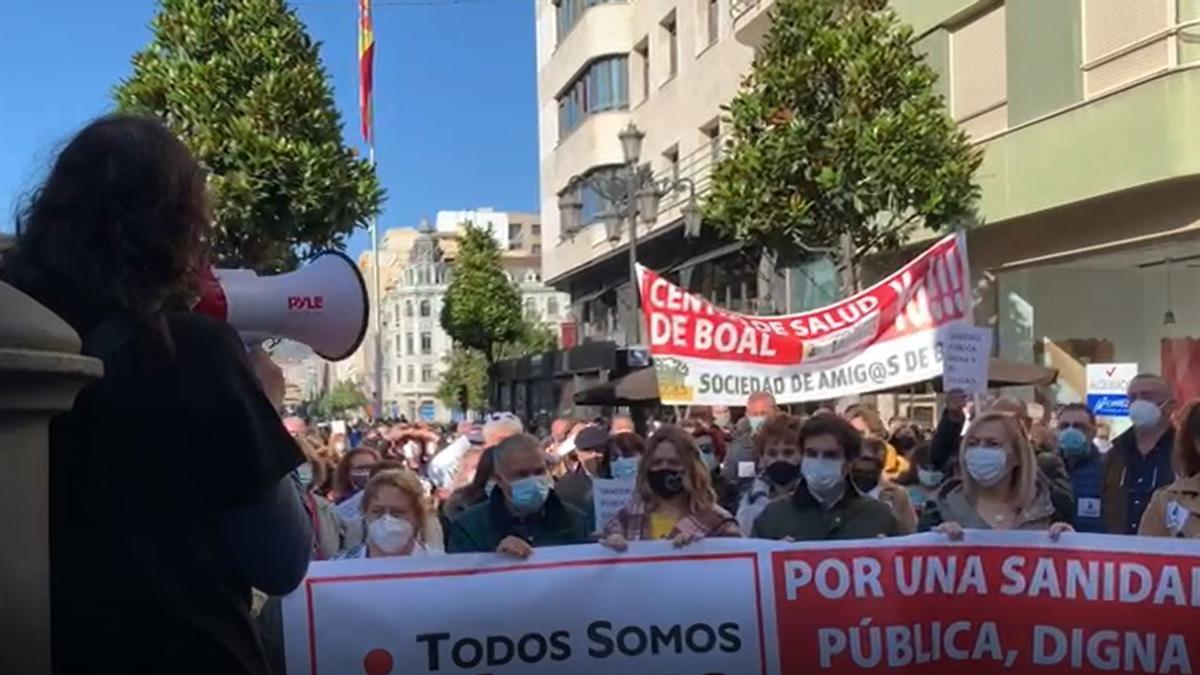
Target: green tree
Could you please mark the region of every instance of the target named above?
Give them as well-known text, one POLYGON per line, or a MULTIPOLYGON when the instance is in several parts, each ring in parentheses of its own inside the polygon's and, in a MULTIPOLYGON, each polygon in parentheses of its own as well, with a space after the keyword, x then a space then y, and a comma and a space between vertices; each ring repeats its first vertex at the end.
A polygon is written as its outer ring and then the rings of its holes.
POLYGON ((758 247, 769 259, 775 252, 785 256, 842 243, 844 265, 852 269, 867 252, 899 248, 916 228, 944 229, 970 219, 979 191, 972 177, 982 158, 947 114, 942 97, 934 89, 936 74, 913 48, 913 34, 881 0, 778 0, 772 10, 771 26, 740 91, 726 109, 732 130, 726 154, 715 168, 705 214, 723 234, 758 247))
POLYGON ((115 97, 119 110, 157 115, 182 139, 210 173, 215 230, 212 234, 213 253, 219 266, 252 268, 264 272, 285 271, 324 248, 344 248, 348 234, 378 212, 383 198, 373 167, 343 144, 342 125, 319 53, 319 44, 311 40, 296 13, 281 0, 161 0, 150 44, 132 58, 134 73, 116 88, 115 97))
POLYGON ((523 320, 520 293, 501 266, 499 249, 489 230, 466 223, 459 241, 458 252, 453 264, 451 280, 444 299, 440 317, 441 326, 456 344, 480 351, 489 367, 500 356, 499 347, 505 343, 520 339, 523 329, 523 320))
MULTIPOLYGON (((450 408, 462 409, 462 396, 465 388, 468 409, 482 410, 487 408, 487 389, 489 365, 479 350, 458 345, 444 359, 446 367, 442 374, 437 394, 440 400, 450 408)), ((558 337, 549 326, 529 320, 523 320, 518 340, 501 345, 498 349, 498 359, 517 358, 558 349, 558 337)))
POLYGON ((313 404, 313 411, 319 416, 328 418, 337 416, 347 411, 363 407, 367 403, 367 399, 358 385, 350 380, 344 380, 338 382, 324 395, 313 404))

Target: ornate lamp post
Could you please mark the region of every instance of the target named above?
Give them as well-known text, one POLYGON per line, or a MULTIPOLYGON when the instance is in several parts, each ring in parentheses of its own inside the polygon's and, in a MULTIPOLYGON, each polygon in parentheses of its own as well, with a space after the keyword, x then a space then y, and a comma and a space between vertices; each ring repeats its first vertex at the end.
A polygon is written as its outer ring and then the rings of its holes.
POLYGON ((638 222, 652 224, 657 220, 661 198, 669 194, 686 189, 689 194, 687 201, 681 208, 684 225, 684 236, 690 239, 699 237, 702 223, 702 213, 696 199, 695 183, 689 178, 668 177, 655 180, 648 165, 638 166, 645 133, 631 122, 618 134, 625 162, 616 173, 575 179, 560 196, 558 204, 562 215, 562 230, 565 236, 572 236, 582 228, 582 190, 590 189, 602 198, 606 206, 598 215, 611 242, 619 242, 624 224, 628 222, 629 240, 628 252, 630 283, 633 294, 634 319, 632 344, 640 343, 640 299, 638 289, 637 268, 638 222))

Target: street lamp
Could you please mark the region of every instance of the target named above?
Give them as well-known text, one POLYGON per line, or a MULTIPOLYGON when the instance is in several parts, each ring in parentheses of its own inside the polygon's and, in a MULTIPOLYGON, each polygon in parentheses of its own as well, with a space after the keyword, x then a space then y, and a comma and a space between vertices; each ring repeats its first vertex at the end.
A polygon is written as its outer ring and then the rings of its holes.
POLYGON ((695 184, 690 178, 670 177, 655 180, 648 166, 638 166, 645 133, 631 122, 618 134, 625 162, 616 171, 572 180, 559 196, 558 203, 561 215, 563 236, 574 236, 582 227, 582 190, 591 189, 604 200, 605 209, 596 215, 603 224, 609 241, 615 243, 619 241, 623 224, 628 222, 629 234, 629 271, 635 317, 633 323, 633 344, 640 342, 640 303, 637 274, 637 223, 653 224, 658 218, 662 196, 688 189, 688 198, 680 210, 683 219, 685 239, 699 238, 702 224, 702 212, 697 202, 695 184))

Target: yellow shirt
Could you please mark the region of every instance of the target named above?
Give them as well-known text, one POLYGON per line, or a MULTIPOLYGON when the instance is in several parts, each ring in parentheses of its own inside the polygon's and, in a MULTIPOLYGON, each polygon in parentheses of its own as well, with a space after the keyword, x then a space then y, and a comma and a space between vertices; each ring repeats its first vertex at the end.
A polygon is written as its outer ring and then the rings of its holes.
POLYGON ((678 517, 668 514, 655 512, 650 514, 650 526, 649 531, 650 539, 656 540, 666 538, 670 535, 678 521, 678 517))

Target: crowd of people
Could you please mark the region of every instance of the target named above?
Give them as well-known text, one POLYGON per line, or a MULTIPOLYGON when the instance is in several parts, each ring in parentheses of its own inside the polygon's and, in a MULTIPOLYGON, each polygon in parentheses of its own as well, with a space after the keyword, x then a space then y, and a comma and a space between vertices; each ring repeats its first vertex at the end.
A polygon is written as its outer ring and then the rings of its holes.
POLYGON ((1002 396, 974 411, 966 396, 952 391, 934 429, 902 418, 884 422, 873 407, 815 408, 804 414, 782 410, 766 391, 750 395, 744 410, 692 406, 676 424, 654 423, 644 437, 626 415, 580 421, 565 416, 552 421, 542 438, 530 434, 517 416, 498 412, 479 425, 464 424, 447 436, 421 424, 380 425, 367 431, 360 446, 338 453, 342 439, 305 431, 301 419, 285 420, 309 456, 309 468, 299 472, 317 523, 336 522, 336 538, 314 527, 314 557, 402 555, 496 551, 525 559, 539 546, 594 542, 623 551, 631 540, 670 539, 680 547, 709 536, 803 541, 884 537, 932 530, 958 540, 971 529, 1045 530, 1053 539, 1068 531, 1193 537, 1200 526, 1200 402, 1177 409, 1165 380, 1147 373, 1134 379, 1129 388, 1131 427, 1108 443, 1098 437, 1097 419, 1084 404, 1068 404, 1051 411, 1002 396), (591 487, 596 478, 633 481, 633 501, 607 522, 596 522, 591 487), (387 486, 395 509, 378 508, 380 486, 387 486), (376 524, 387 515, 411 521, 403 527, 376 524))

